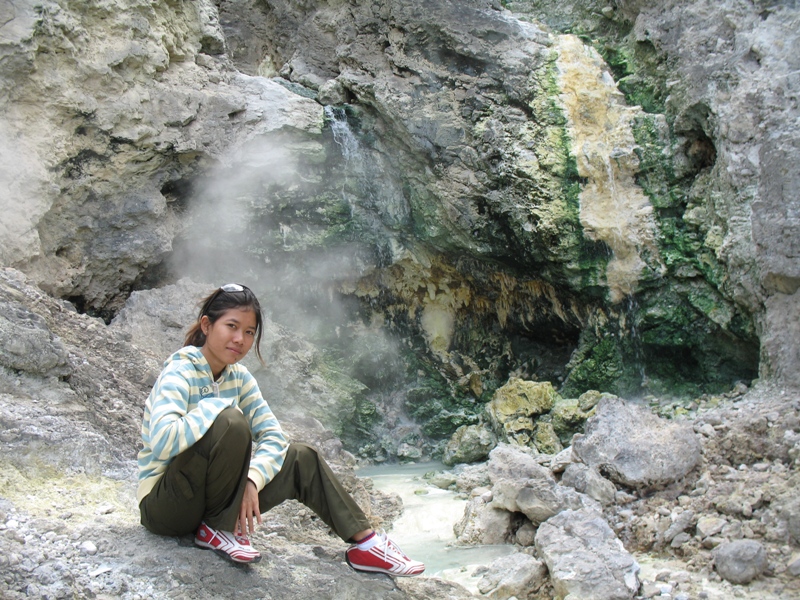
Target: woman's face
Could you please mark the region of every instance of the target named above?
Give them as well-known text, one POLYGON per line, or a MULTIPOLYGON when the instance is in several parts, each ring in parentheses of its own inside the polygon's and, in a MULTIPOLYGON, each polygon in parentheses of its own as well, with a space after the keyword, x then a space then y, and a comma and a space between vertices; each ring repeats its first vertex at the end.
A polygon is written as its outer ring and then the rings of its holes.
POLYGON ((225 366, 238 362, 249 352, 255 340, 257 325, 255 312, 247 308, 234 308, 227 311, 212 324, 208 316, 203 316, 200 322, 201 328, 206 337, 206 341, 201 350, 211 367, 215 378, 221 373, 225 366))

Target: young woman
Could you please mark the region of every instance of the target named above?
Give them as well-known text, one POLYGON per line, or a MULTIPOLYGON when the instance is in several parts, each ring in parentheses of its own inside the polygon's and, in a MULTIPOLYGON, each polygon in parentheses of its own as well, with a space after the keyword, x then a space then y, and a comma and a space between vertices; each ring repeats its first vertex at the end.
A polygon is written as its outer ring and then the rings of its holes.
POLYGON ((142 428, 143 447, 138 456, 139 472, 138 498, 142 524, 153 533, 173 536, 194 533, 196 546, 212 549, 233 562, 254 563, 261 558, 248 539, 264 512, 290 498, 298 500, 310 508, 343 540, 354 544, 345 552, 346 560, 354 569, 400 576, 420 575, 425 565, 408 558, 387 535, 373 531, 365 515, 314 448, 304 444, 288 442, 252 375, 239 362, 255 344, 256 353, 262 361, 259 345, 263 327, 260 305, 250 288, 237 284, 226 284, 204 299, 197 320, 186 335, 185 346, 169 357, 146 402, 142 428))

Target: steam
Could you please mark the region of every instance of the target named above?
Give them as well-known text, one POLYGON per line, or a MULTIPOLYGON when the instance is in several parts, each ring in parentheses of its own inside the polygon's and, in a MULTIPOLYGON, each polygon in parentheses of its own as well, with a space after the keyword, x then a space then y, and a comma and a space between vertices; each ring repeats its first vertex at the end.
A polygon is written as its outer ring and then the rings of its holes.
POLYGON ((323 347, 335 346, 348 355, 350 343, 356 344, 370 326, 357 321, 358 301, 338 294, 342 282, 357 281, 379 265, 379 247, 386 236, 378 217, 362 207, 382 205, 376 190, 365 183, 367 157, 344 119, 333 119, 328 109, 331 127, 324 129, 321 135, 283 129, 258 136, 229 151, 210 171, 194 182, 182 216, 183 232, 176 240, 169 268, 175 278, 187 276, 212 288, 226 282, 240 282, 254 289, 267 317, 323 347))

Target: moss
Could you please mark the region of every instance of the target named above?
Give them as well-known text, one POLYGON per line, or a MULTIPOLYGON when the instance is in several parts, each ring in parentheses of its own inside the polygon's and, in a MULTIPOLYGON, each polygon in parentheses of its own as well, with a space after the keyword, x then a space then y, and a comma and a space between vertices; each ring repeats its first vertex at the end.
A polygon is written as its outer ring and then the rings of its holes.
POLYGON ((556 454, 562 450, 563 446, 554 428, 553 424, 549 422, 540 421, 536 423, 533 435, 533 441, 534 445, 538 451, 544 454, 556 454))
POLYGON ((577 399, 561 399, 556 404, 550 414, 552 427, 553 430, 562 444, 569 445, 574 434, 582 432, 586 421, 590 413, 585 412, 580 409, 577 399))
POLYGON ((571 362, 574 366, 570 369, 568 377, 560 392, 564 396, 577 396, 588 390, 592 389, 616 393, 620 388, 620 382, 625 372, 622 352, 615 337, 598 338, 593 331, 587 330, 582 334, 578 349, 571 362))
POLYGON ((547 412, 552 408, 558 396, 550 382, 540 382, 528 381, 512 377, 507 384, 497 390, 489 406, 493 413, 499 418, 508 418, 512 416, 520 416, 531 417, 547 412))
POLYGON ((659 58, 652 45, 648 42, 634 42, 627 39, 623 40, 606 41, 593 39, 593 44, 609 66, 619 89, 625 96, 627 104, 631 106, 640 106, 646 113, 663 113, 665 109, 664 100, 665 96, 663 79, 656 73, 659 62, 659 58))

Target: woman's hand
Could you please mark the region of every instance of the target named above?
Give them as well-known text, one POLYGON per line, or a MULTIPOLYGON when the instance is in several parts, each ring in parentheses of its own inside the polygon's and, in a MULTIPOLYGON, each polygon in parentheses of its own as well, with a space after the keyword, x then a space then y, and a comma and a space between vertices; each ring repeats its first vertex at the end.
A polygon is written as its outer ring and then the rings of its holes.
POLYGON ((255 515, 256 521, 260 526, 262 520, 259 505, 258 492, 255 483, 248 479, 246 486, 241 505, 238 523, 238 534, 246 536, 255 532, 255 526, 253 518, 255 515))

